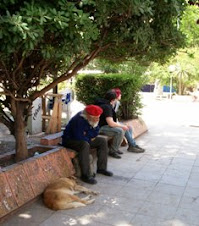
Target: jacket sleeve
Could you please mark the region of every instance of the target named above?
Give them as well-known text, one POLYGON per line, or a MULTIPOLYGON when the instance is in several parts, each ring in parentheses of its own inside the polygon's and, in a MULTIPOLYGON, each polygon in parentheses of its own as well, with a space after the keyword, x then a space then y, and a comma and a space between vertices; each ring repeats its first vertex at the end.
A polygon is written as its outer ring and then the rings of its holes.
POLYGON ((88 142, 89 144, 91 140, 91 139, 97 136, 99 131, 99 127, 94 128, 91 126, 89 124, 84 118, 80 117, 76 120, 75 119, 71 125, 71 129, 72 137, 70 138, 77 140, 83 140, 88 142))

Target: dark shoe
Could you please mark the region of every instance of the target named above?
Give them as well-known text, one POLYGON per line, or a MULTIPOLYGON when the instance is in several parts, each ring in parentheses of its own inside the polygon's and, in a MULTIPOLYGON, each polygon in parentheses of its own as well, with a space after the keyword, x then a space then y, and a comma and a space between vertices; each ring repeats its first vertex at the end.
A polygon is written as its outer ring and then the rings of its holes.
POLYGON ((119 155, 123 154, 123 152, 118 150, 117 153, 117 154, 121 154, 119 155))
POLYGON ((115 152, 111 152, 108 154, 114 158, 120 159, 122 157, 120 156, 115 152))
POLYGON ((97 170, 97 173, 102 174, 106 176, 113 176, 113 173, 109 171, 105 170, 97 170))
POLYGON ((97 182, 94 178, 94 177, 89 176, 91 177, 86 176, 82 176, 81 179, 83 181, 90 184, 97 184, 97 182))
POLYGON ((127 151, 137 153, 142 153, 146 150, 142 149, 141 149, 135 146, 129 146, 127 150, 127 151))
POLYGON ((140 147, 141 146, 136 145, 135 147, 141 150, 145 150, 144 151, 146 150, 140 147))

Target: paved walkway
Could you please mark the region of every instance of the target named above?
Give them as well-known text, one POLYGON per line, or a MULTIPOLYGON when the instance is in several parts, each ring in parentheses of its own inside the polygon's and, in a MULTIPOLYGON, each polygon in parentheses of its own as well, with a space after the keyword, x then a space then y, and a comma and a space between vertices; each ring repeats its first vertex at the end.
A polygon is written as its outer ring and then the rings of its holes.
POLYGON ((77 226, 81 225, 104 226, 139 226, 143 225, 150 226, 194 226, 199 225, 199 126, 199 102, 192 103, 190 98, 185 99, 163 100, 154 100, 151 95, 146 95, 144 99, 145 107, 143 111, 143 118, 148 126, 149 131, 137 139, 137 143, 146 148, 146 152, 142 154, 138 154, 128 153, 125 147, 121 149, 125 152, 120 160, 109 157, 109 169, 114 172, 114 176, 110 178, 101 175, 97 175, 98 185, 92 185, 85 184, 85 186, 90 187, 94 190, 100 191, 100 195, 97 196, 95 203, 86 207, 76 209, 61 211, 52 211, 43 206, 41 199, 27 206, 11 217, 1 225, 16 226, 30 226, 34 225, 47 226, 55 226, 64 225, 77 226))

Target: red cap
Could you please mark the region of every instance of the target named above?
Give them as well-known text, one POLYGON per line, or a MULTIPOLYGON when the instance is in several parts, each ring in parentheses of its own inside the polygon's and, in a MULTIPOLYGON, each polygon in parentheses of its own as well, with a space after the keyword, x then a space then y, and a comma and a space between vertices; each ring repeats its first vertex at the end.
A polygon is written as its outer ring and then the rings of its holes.
POLYGON ((121 90, 118 88, 114 88, 113 90, 116 94, 117 99, 121 94, 121 90))
POLYGON ((89 115, 94 116, 100 116, 101 115, 103 111, 102 108, 96 105, 87 105, 85 109, 85 110, 89 115))

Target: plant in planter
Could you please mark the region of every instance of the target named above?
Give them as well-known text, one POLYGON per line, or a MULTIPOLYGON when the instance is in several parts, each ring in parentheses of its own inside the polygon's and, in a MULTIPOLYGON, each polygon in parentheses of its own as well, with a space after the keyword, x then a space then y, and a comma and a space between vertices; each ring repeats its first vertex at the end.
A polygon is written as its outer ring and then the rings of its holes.
POLYGON ((122 92, 122 96, 121 105, 119 109, 118 115, 120 120, 133 127, 133 134, 134 138, 138 137, 138 136, 147 131, 146 125, 140 117, 142 105, 139 92, 144 82, 144 78, 139 74, 135 75, 129 74, 105 74, 101 75, 79 75, 76 82, 76 88, 77 96, 78 100, 85 104, 93 104, 97 98, 103 98, 108 90, 115 88, 120 88, 122 92), (92 85, 92 89, 88 88, 92 85))
POLYGON ((141 75, 123 74, 110 74, 96 75, 89 74, 91 75, 79 75, 77 78, 76 84, 75 86, 77 98, 80 101, 85 104, 93 104, 97 98, 103 98, 106 92, 111 89, 116 87, 121 89, 122 93, 121 105, 120 110, 118 115, 121 120, 125 120, 138 118, 142 105, 139 92, 143 84, 144 80, 141 75), (92 89, 89 88, 92 87, 92 89))

